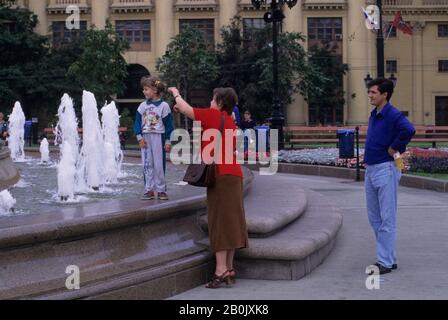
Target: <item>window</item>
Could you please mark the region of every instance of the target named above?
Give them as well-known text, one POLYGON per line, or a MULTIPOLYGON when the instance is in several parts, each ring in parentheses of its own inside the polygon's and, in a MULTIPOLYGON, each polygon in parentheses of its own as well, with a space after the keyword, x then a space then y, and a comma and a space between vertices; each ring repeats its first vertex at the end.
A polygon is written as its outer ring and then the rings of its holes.
POLYGON ((397 61, 395 60, 386 60, 386 72, 389 73, 397 73, 397 61))
POLYGON ((308 18, 308 36, 310 40, 338 41, 342 41, 342 18, 308 18))
POLYGON ((438 63, 438 71, 441 72, 448 72, 448 60, 439 60, 438 63))
POLYGON ((180 22, 180 31, 182 32, 183 29, 188 26, 196 30, 198 30, 202 32, 206 43, 208 47, 214 47, 215 43, 215 32, 214 19, 181 19, 180 22))
POLYGON ((266 27, 266 23, 263 18, 245 18, 243 21, 243 36, 244 40, 250 42, 254 40, 254 35, 257 31, 262 30, 266 27))
POLYGON ((439 24, 438 27, 438 37, 448 37, 448 24, 439 24))
POLYGON ((87 29, 87 21, 80 21, 80 29, 67 29, 65 21, 54 21, 52 24, 53 46, 58 46, 69 43, 74 40, 79 38, 83 36, 83 35, 87 29))
POLYGON ((116 30, 120 37, 128 41, 130 45, 130 49, 134 51, 151 51, 151 20, 117 20, 116 23, 116 30))

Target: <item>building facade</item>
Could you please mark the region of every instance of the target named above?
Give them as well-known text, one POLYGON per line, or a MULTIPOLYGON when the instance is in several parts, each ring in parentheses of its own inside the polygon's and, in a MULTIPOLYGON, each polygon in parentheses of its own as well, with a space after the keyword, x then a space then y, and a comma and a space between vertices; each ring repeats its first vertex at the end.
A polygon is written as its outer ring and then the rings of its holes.
MULTIPOLYGON (((108 18, 119 33, 130 41, 131 47, 125 55, 130 71, 128 91, 123 97, 118 97, 118 104, 134 104, 140 102, 138 80, 142 74, 156 74, 155 67, 157 58, 163 55, 170 40, 187 24, 203 31, 207 41, 216 44, 219 40, 219 29, 228 24, 235 15, 242 16, 246 28, 263 25, 263 16, 267 8, 254 9, 250 0, 18 0, 9 2, 16 6, 30 8, 39 18, 38 33, 51 36, 55 45, 74 35, 64 28, 65 20, 72 12, 67 12, 68 5, 79 8, 81 24, 79 32, 93 25, 103 29, 108 18)), ((416 124, 435 125, 448 125, 448 0, 383 0, 383 19, 386 23, 385 60, 387 78, 392 74, 398 79, 393 103, 416 124), (413 29, 413 35, 408 35, 389 27, 397 11, 401 12, 404 19, 413 29)), ((376 34, 366 28, 361 8, 375 3, 375 0, 300 0, 292 10, 285 8, 284 31, 303 32, 307 37, 306 47, 323 40, 337 42, 342 61, 348 65, 349 71, 341 81, 345 96, 345 105, 331 116, 325 124, 366 124, 370 111, 364 79, 369 74, 374 78, 376 74, 376 34)), ((291 105, 284 107, 288 125, 307 125, 317 123, 312 108, 298 94, 291 105)))

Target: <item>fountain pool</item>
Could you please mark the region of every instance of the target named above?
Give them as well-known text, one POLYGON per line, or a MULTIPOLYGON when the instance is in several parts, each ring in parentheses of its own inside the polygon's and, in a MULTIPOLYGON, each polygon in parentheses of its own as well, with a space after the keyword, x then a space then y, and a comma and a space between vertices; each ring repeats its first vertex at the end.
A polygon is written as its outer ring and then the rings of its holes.
MULTIPOLYGON (((127 200, 134 199, 141 202, 140 197, 143 192, 143 184, 142 167, 138 158, 128 158, 123 162, 121 175, 118 179, 118 183, 112 183, 102 186, 99 192, 94 191, 83 193, 77 193, 74 200, 66 202, 61 202, 58 196, 56 157, 53 156, 52 162, 46 164, 41 162, 39 158, 33 158, 27 157, 25 161, 15 164, 20 173, 21 179, 15 186, 10 188, 9 191, 16 201, 14 212, 7 215, 23 215, 57 211, 63 208, 70 208, 77 207, 96 202, 111 200, 127 200)), ((185 168, 181 166, 168 165, 167 174, 168 194, 181 192, 182 186, 179 182, 183 176, 185 168)))

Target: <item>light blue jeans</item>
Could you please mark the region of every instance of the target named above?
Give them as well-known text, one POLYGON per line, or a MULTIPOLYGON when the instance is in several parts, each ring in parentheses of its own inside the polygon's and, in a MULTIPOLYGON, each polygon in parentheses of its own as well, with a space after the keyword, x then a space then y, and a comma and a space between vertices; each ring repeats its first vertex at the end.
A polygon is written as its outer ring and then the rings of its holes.
POLYGON ((377 256, 377 262, 386 267, 391 268, 396 262, 395 244, 396 240, 396 224, 397 202, 397 197, 399 182, 401 178, 401 171, 396 167, 394 161, 373 165, 369 165, 366 170, 365 179, 365 185, 366 199, 368 218, 374 232, 376 238, 377 256))

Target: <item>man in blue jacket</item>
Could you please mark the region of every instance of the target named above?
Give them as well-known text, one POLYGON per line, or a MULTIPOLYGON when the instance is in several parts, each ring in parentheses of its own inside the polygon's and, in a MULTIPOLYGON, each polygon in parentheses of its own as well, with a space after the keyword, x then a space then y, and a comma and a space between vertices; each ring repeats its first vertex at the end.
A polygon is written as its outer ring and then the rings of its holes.
POLYGON ((388 273, 397 268, 395 248, 396 232, 397 194, 402 170, 396 166, 394 158, 405 152, 408 144, 415 133, 415 129, 405 116, 389 102, 393 94, 394 86, 391 81, 383 78, 378 78, 369 83, 368 97, 371 104, 376 107, 371 113, 365 147, 364 162, 366 166, 365 185, 366 199, 368 218, 375 234, 376 240, 377 261, 376 265, 379 269, 380 274, 388 273))

